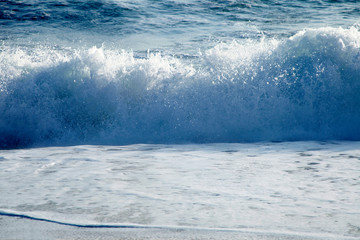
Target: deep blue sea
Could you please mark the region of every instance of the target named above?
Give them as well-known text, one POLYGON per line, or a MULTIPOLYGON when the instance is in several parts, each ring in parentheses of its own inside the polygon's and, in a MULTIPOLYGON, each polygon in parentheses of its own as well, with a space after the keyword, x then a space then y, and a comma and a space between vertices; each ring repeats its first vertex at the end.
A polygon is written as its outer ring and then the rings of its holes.
POLYGON ((182 0, 164 1, 140 0, 92 0, 88 1, 74 0, 1 0, 0 8, 0 148, 68 144, 188 143, 320 140, 360 140, 360 1, 313 0, 295 1, 209 1, 182 0))

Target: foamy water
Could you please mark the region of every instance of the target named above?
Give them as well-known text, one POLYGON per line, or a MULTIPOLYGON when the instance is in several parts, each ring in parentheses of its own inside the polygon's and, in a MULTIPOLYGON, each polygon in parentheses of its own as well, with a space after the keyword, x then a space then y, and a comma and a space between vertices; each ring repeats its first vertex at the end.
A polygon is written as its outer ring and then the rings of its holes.
POLYGON ((8 151, 1 151, 1 188, 0 214, 13 214, 78 226, 117 227, 140 227, 167 228, 235 230, 252 232, 289 234, 340 239, 347 237, 360 237, 360 232, 358 226, 360 214, 360 191, 358 174, 360 154, 359 143, 340 142, 328 143, 304 142, 288 143, 173 145, 86 146, 46 148, 8 151))
MULTIPOLYGON (((89 228, 134 228, 134 234, 140 228, 155 232, 172 229, 206 230, 210 238, 221 235, 222 231, 257 233, 249 239, 277 238, 286 239, 358 239, 360 226, 359 154, 360 126, 360 44, 359 1, 242 1, 180 0, 162 1, 76 0, 22 1, 0 1, 0 213, 2 224, 9 217, 17 217, 35 226, 35 222, 89 228)), ((0 232, 7 232, 5 238, 14 238, 6 226, 0 224, 0 232)))
POLYGON ((360 87, 360 32, 355 28, 323 28, 305 30, 283 40, 265 38, 260 40, 233 41, 229 43, 222 43, 188 58, 166 55, 159 52, 149 52, 144 58, 131 51, 93 47, 89 49, 59 49, 37 46, 33 48, 2 46, 1 59, 1 74, 2 90, 0 110, 2 117, 0 122, 1 142, 2 147, 75 143, 118 144, 138 143, 227 142, 277 140, 324 140, 328 139, 359 140, 360 104, 358 96, 360 87))

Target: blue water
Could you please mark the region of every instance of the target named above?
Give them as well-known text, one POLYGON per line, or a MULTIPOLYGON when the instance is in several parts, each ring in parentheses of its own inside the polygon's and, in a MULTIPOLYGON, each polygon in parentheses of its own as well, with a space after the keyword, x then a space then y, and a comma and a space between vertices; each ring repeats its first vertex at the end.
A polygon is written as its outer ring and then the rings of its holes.
POLYGON ((0 3, 0 148, 73 144, 183 143, 238 142, 311 140, 360 140, 360 1, 309 0, 301 1, 200 1, 188 0, 158 1, 144 0, 130 1, 110 0, 72 1, 7 0, 0 3))

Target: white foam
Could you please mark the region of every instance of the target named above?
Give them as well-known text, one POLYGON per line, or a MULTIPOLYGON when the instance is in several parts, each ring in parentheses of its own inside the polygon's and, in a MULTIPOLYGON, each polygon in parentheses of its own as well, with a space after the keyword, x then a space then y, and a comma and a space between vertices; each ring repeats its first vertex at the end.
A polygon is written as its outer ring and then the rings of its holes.
POLYGON ((312 140, 337 139, 358 140, 360 134, 357 127, 360 118, 358 93, 360 88, 358 78, 360 71, 359 31, 354 27, 349 29, 327 28, 305 30, 288 39, 278 40, 271 39, 235 41, 219 44, 188 59, 151 51, 143 58, 137 52, 101 47, 86 49, 21 48, 2 46, 1 79, 2 98, 0 109, 3 117, 0 122, 1 142, 2 147, 32 144, 61 143, 70 139, 77 143, 97 143, 182 142, 229 142, 271 140, 312 140), (21 129, 32 126, 25 132, 21 129))
POLYGON ((21 150, 1 151, 0 155, 4 158, 1 165, 0 184, 3 196, 0 200, 0 208, 5 212, 11 212, 64 223, 82 225, 131 225, 155 227, 174 227, 194 229, 207 229, 289 233, 300 235, 358 237, 359 195, 357 168, 360 156, 358 142, 317 143, 313 142, 285 143, 181 145, 84 146, 47 148, 21 150))

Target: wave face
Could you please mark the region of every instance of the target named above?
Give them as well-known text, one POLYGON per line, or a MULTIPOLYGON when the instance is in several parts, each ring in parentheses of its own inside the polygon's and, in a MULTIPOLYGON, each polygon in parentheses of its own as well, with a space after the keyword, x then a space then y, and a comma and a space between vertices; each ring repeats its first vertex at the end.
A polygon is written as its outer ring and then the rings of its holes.
POLYGON ((335 28, 310 29, 283 40, 270 39, 233 41, 216 45, 193 56, 177 56, 150 52, 144 57, 137 56, 135 52, 103 47, 93 47, 89 49, 45 47, 16 47, 3 44, 0 48, 0 148, 8 148, 41 145, 64 144, 121 144, 138 143, 233 142, 307 140, 360 140, 360 31, 354 27, 349 29, 335 28))

